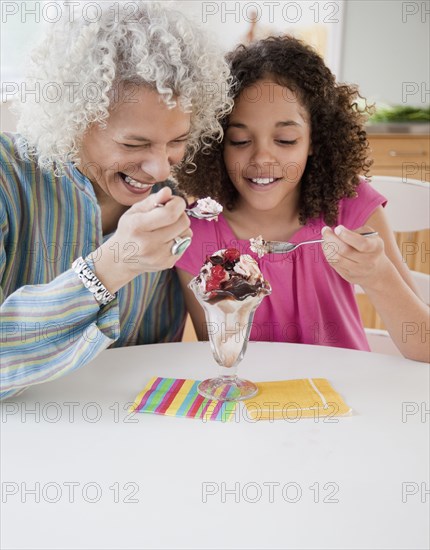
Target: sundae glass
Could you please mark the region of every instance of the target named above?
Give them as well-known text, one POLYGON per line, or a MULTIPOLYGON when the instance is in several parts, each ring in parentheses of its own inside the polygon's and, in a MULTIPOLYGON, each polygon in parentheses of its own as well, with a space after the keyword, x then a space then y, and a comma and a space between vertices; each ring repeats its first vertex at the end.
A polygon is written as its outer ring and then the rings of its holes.
POLYGON ((213 355, 219 366, 219 376, 202 382, 198 385, 198 392, 205 397, 221 401, 237 401, 253 397, 257 392, 257 386, 251 382, 237 377, 237 366, 244 356, 249 338, 254 312, 264 297, 271 293, 271 286, 263 277, 256 261, 249 255, 241 255, 237 249, 230 248, 221 250, 208 258, 197 276, 188 285, 205 311, 208 334, 213 355))

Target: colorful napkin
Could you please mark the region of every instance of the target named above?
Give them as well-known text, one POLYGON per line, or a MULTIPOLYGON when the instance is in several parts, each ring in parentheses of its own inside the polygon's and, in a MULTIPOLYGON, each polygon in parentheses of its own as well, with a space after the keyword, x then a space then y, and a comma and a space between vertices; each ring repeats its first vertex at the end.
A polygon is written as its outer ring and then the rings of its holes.
POLYGON ((308 417, 317 418, 321 417, 344 416, 351 414, 351 409, 343 400, 326 379, 314 378, 267 382, 255 382, 259 390, 257 395, 251 399, 245 401, 248 417, 254 420, 269 420, 282 419, 290 421, 308 417))
POLYGON ((201 419, 205 421, 210 420, 227 421, 231 421, 234 415, 236 403, 232 402, 223 402, 206 399, 198 394, 197 387, 200 381, 184 379, 153 377, 145 387, 137 396, 133 404, 130 408, 130 412, 140 412, 201 419))
MULTIPOLYGON (((281 419, 289 421, 295 421, 301 418, 312 418, 342 416, 351 415, 351 409, 343 400, 326 379, 303 379, 256 383, 259 391, 255 397, 244 402, 245 409, 238 409, 239 416, 251 421, 281 419)), ((237 404, 230 401, 224 402, 206 399, 198 394, 197 387, 200 381, 184 379, 153 377, 138 395, 130 408, 130 412, 140 412, 200 419, 204 421, 215 420, 224 422, 234 420, 237 404)))

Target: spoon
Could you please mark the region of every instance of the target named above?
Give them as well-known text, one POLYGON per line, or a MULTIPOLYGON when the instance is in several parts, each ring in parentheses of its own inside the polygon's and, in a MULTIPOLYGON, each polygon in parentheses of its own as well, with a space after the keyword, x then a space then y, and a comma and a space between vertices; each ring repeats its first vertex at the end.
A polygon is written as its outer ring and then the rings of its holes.
MULTIPOLYGON (((222 206, 216 211, 202 211, 200 206, 198 204, 192 208, 186 208, 185 211, 188 216, 196 218, 210 221, 219 219, 218 217, 222 210, 222 206)), ((166 205, 157 203, 154 207, 163 207, 166 205)))
MULTIPOLYGON (((269 253, 280 254, 293 251, 300 246, 307 244, 315 243, 319 243, 323 242, 323 239, 310 240, 297 243, 293 243, 280 241, 266 241, 262 239, 250 239, 251 245, 251 250, 257 253, 260 257, 265 254, 269 253)), ((378 232, 374 231, 372 232, 368 232, 358 233, 361 235, 368 238, 369 237, 377 236, 378 232)))
POLYGON ((210 221, 218 218, 219 213, 209 212, 204 213, 199 209, 200 208, 196 206, 192 208, 186 208, 185 211, 186 212, 188 216, 193 217, 199 219, 203 219, 208 220, 210 221))

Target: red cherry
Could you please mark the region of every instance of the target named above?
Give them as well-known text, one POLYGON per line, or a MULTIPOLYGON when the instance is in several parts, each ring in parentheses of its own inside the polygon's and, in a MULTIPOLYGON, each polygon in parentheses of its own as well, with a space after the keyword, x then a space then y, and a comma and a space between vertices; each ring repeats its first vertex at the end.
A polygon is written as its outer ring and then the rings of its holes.
POLYGON ((215 265, 211 270, 211 275, 208 279, 206 283, 206 290, 209 291, 215 290, 220 288, 220 284, 225 278, 226 272, 221 265, 215 265))
POLYGON ((240 251, 234 248, 229 248, 225 250, 224 255, 225 260, 228 261, 234 262, 240 259, 240 251))
POLYGON ((207 292, 219 289, 219 281, 212 280, 208 280, 206 283, 206 290, 207 292))
POLYGON ((225 277, 226 273, 226 272, 222 266, 220 265, 215 265, 211 270, 211 278, 221 280, 225 277))

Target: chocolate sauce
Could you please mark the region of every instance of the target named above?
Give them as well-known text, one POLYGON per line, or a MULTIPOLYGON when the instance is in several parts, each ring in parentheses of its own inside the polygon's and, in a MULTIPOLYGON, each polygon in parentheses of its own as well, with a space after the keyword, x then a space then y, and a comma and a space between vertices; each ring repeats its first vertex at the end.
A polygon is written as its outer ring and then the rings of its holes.
POLYGON ((224 264, 225 261, 224 258, 218 255, 214 255, 214 256, 207 257, 206 262, 210 261, 212 265, 220 265, 224 264))
POLYGON ((242 301, 251 296, 256 296, 263 286, 260 282, 254 285, 250 285, 246 280, 236 277, 222 283, 221 284, 220 288, 211 292, 207 301, 211 303, 215 303, 221 300, 228 299, 242 301))

